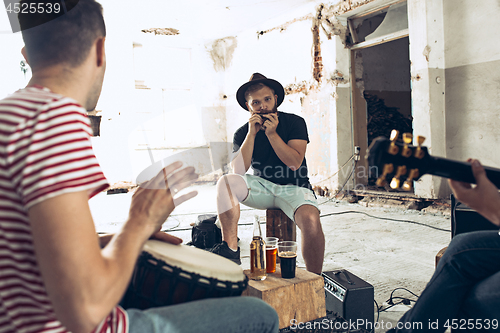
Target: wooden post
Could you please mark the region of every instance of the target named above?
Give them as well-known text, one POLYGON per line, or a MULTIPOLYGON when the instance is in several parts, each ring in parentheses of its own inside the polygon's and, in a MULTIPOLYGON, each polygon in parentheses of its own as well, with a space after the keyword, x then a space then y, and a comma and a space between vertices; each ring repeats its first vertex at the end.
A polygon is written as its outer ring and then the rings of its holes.
POLYGON ((444 247, 444 248, 440 250, 437 254, 435 258, 435 266, 436 268, 440 260, 444 254, 447 248, 448 247, 444 247))
POLYGON ((275 237, 279 238, 279 241, 296 241, 296 226, 294 222, 283 212, 279 209, 268 209, 266 212, 266 237, 275 237))

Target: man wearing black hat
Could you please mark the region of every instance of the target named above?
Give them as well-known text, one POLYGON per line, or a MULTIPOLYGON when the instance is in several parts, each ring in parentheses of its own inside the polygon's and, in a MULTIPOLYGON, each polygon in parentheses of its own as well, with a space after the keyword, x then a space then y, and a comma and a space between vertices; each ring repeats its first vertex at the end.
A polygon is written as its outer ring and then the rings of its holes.
POLYGON ((237 241, 237 229, 240 212, 239 203, 258 209, 280 208, 302 231, 302 253, 308 271, 321 274, 325 242, 319 216, 319 209, 307 175, 307 166, 305 157, 306 147, 309 141, 306 124, 303 118, 294 114, 278 111, 277 107, 283 102, 285 93, 281 83, 255 72, 248 82, 242 85, 237 91, 236 98, 241 107, 250 112, 249 121, 237 130, 233 139, 233 151, 237 156, 232 163, 234 174, 225 175, 219 181, 217 187, 217 202, 219 217, 222 226, 223 242, 210 250, 240 264, 240 252, 237 241), (254 171, 253 175, 245 174, 251 166, 254 171))

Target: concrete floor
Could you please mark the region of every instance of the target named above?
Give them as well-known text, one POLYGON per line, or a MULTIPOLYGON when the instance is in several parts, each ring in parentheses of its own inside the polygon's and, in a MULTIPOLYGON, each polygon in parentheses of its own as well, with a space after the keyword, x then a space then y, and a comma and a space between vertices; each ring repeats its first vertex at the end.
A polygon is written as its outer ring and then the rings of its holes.
MULTIPOLYGON (((328 271, 343 268, 356 275, 374 286, 375 300, 379 306, 383 306, 393 290, 397 288, 405 288, 418 295, 420 294, 433 273, 436 253, 448 244, 451 233, 412 223, 393 220, 402 220, 418 222, 426 225, 449 230, 450 226, 449 211, 429 213, 387 205, 371 206, 367 203, 350 204, 345 201, 329 201, 323 197, 319 197, 321 215, 335 213, 321 218, 326 240, 326 247, 323 271, 328 271)), ((193 187, 199 192, 198 196, 176 208, 164 225, 163 229, 171 229, 171 233, 184 239, 184 244, 191 240, 191 230, 190 223, 195 222, 199 214, 216 213, 215 185, 198 185, 193 187)), ((90 206, 98 232, 115 232, 126 219, 132 193, 107 195, 102 193, 90 200, 90 206)), ((250 209, 242 205, 239 233, 242 263, 242 269, 249 269, 249 246, 252 236, 252 224, 255 215, 265 217, 265 211, 250 209)), ((394 326, 399 318, 408 308, 403 304, 379 313, 379 328, 375 332, 384 332, 389 324, 394 326)), ((403 290, 398 290, 393 295, 416 299, 411 294, 403 290)), ((298 266, 305 267, 303 260, 299 251, 298 266)), ((297 228, 297 238, 300 242, 300 230, 297 228)), ((262 230, 265 234, 265 225, 262 230)))

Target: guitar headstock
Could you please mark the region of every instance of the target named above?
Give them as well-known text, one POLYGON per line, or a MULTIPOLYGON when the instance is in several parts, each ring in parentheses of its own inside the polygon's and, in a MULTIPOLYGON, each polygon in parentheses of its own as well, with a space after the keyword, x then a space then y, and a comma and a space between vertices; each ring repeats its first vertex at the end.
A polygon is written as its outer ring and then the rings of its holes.
POLYGON ((427 148, 422 146, 425 138, 421 136, 416 136, 417 145, 412 145, 413 137, 411 133, 404 133, 402 137, 403 143, 397 141, 399 134, 398 130, 393 130, 389 140, 385 137, 380 137, 373 140, 367 152, 367 157, 370 172, 374 174, 377 178, 377 186, 383 186, 390 181, 390 187, 394 189, 401 187, 405 190, 411 191, 414 180, 418 180, 426 172, 429 162, 430 157, 427 148))

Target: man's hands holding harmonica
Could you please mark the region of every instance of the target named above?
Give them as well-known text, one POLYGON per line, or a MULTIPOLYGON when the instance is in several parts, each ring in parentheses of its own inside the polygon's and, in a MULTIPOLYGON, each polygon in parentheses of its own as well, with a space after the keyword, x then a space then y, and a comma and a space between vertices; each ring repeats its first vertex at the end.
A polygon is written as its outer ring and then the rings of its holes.
POLYGON ((264 130, 266 135, 271 135, 276 133, 276 129, 279 123, 278 117, 278 113, 274 112, 272 113, 253 113, 249 120, 249 130, 251 134, 255 136, 259 130, 264 130))

